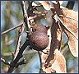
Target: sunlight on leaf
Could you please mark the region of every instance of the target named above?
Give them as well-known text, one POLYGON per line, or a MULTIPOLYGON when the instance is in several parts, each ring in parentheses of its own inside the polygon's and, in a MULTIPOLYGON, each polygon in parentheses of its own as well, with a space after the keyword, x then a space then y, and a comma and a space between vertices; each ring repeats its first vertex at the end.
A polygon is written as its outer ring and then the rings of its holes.
POLYGON ((74 57, 78 57, 78 13, 72 10, 68 10, 68 9, 63 9, 63 17, 62 18, 60 17, 62 20, 64 24, 64 25, 66 27, 66 29, 64 29, 69 38, 68 45, 69 45, 69 47, 72 54, 74 57), (72 32, 70 33, 70 32, 72 32), (71 34, 71 33, 73 33, 71 34), (75 14, 75 15, 74 15, 75 14), (66 29, 67 29, 67 30, 66 29), (73 34, 73 35, 72 35, 73 34))
POLYGON ((78 39, 78 34, 77 36, 78 30, 78 13, 72 10, 69 10, 65 8, 63 10, 62 8, 63 15, 64 16, 60 17, 63 22, 65 27, 72 33, 73 33, 76 38, 78 39), (75 15, 74 16, 74 14, 75 14, 75 15))
POLYGON ((50 10, 50 4, 48 2, 44 1, 39 1, 43 6, 46 10, 50 10))
POLYGON ((66 73, 66 61, 64 57, 61 53, 60 50, 59 52, 57 48, 55 51, 55 57, 54 55, 55 60, 53 64, 52 65, 52 69, 56 71, 56 73, 66 73))
POLYGON ((71 52, 74 57, 78 57, 78 41, 74 36, 67 32, 69 38, 68 43, 69 47, 71 52))
POLYGON ((73 55, 73 56, 78 57, 78 41, 75 37, 71 36, 73 37, 69 36, 71 37, 68 39, 70 39, 68 43, 69 45, 70 50, 73 55))

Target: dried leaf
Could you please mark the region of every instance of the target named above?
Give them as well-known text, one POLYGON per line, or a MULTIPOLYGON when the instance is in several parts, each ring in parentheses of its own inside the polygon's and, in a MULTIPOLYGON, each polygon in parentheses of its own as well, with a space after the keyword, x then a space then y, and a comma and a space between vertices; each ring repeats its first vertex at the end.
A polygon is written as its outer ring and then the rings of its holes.
POLYGON ((53 63, 52 66, 46 68, 45 69, 44 62, 42 68, 44 72, 49 73, 55 73, 53 72, 60 73, 66 73, 66 61, 64 57, 60 52, 60 50, 59 52, 57 48, 54 52, 54 57, 53 62, 50 63, 53 63))
POLYGON ((66 8, 62 8, 63 15, 67 17, 71 17, 71 18, 76 20, 77 22, 78 20, 78 12, 76 12, 72 10, 70 10, 66 8))
POLYGON ((65 32, 69 38, 69 41, 68 41, 69 47, 72 54, 74 57, 78 57, 78 21, 77 21, 78 20, 78 13, 72 10, 69 10, 64 8, 62 9, 63 15, 62 17, 60 17, 63 22, 64 25, 63 26, 65 26, 63 27, 65 31, 65 32), (74 15, 75 14, 75 15, 74 15), (65 28, 64 27, 65 27, 65 28))
POLYGON ((74 57, 78 57, 78 39, 77 39, 71 34, 65 30, 65 31, 67 34, 69 38, 68 43, 69 47, 71 52, 74 57))
POLYGON ((78 57, 78 41, 74 36, 70 35, 69 34, 69 39, 68 43, 70 50, 74 57, 78 57))
POLYGON ((38 1, 42 4, 40 5, 44 5, 43 6, 46 10, 50 10, 50 6, 49 2, 45 1, 38 1))
POLYGON ((57 48, 54 53, 55 53, 54 57, 55 59, 54 63, 52 65, 52 69, 56 71, 56 73, 66 73, 66 61, 63 55, 62 55, 60 51, 59 52, 57 48))
POLYGON ((64 16, 60 17, 63 22, 64 26, 77 38, 78 40, 78 33, 77 35, 78 31, 78 13, 72 10, 69 10, 65 8, 62 9, 63 15, 64 16), (75 15, 74 16, 74 14, 75 14, 75 15))

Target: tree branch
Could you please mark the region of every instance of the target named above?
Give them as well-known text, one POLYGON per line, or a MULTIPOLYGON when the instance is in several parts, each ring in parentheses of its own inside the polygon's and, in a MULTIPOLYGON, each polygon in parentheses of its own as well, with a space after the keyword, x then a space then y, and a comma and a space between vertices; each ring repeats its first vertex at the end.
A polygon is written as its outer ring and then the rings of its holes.
POLYGON ((39 73, 41 73, 42 69, 42 63, 41 54, 38 50, 38 52, 40 63, 40 68, 39 73))
POLYGON ((26 40, 25 42, 20 49, 16 57, 10 64, 10 66, 7 73, 11 73, 14 69, 17 63, 22 57, 23 55, 22 54, 25 49, 27 46, 28 44, 29 46, 29 41, 26 40))
MULTIPOLYGON (((22 1, 21 4, 22 9, 24 18, 24 21, 26 25, 25 25, 27 29, 28 31, 30 27, 28 16, 27 12, 28 8, 26 8, 26 4, 24 3, 27 1, 22 1)), ((27 5, 27 7, 28 7, 28 6, 27 5)))
MULTIPOLYGON (((19 50, 14 59, 10 64, 10 66, 7 73, 11 73, 16 67, 16 65, 17 65, 19 60, 22 58, 23 54, 23 52, 25 49, 29 44, 29 40, 26 39, 25 43, 23 44, 21 48, 19 48, 19 50)), ((29 27, 30 29, 29 24, 29 23, 27 11, 28 7, 26 10, 26 6, 25 1, 21 1, 21 4, 24 18, 25 25, 28 31, 29 31, 29 27)), ((19 35, 19 37, 18 42, 22 41, 19 39, 21 39, 19 35)), ((18 45, 19 47, 19 42, 18 45)))
POLYGON ((5 64, 10 66, 11 65, 7 62, 2 58, 1 57, 1 61, 5 64))
POLYGON ((17 43, 17 47, 14 54, 14 59, 15 59, 20 49, 21 43, 21 38, 22 40, 21 35, 22 37, 21 33, 22 34, 24 30, 24 25, 22 25, 18 32, 18 38, 17 43))
POLYGON ((3 35, 19 27, 23 24, 23 22, 18 25, 5 31, 0 34, 3 35))

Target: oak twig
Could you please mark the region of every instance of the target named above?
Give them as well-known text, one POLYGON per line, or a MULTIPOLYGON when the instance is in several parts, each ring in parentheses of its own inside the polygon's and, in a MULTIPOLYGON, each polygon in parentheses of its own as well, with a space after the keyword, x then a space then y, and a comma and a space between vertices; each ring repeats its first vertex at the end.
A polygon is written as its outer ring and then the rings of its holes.
MULTIPOLYGON (((16 53, 16 55, 15 55, 14 60, 10 63, 10 66, 7 73, 11 73, 14 69, 23 63, 23 61, 19 62, 20 59, 23 57, 23 52, 25 49, 29 45, 29 40, 26 39, 25 43, 20 47, 21 38, 20 37, 21 37, 21 35, 19 35, 18 42, 17 43, 18 45, 17 45, 18 53, 16 53), (19 63, 18 62, 19 62, 19 63)), ((28 19, 27 9, 26 9, 25 1, 21 1, 22 11, 23 11, 23 16, 24 16, 24 22, 27 29, 27 30, 29 30, 29 20, 28 19)), ((21 28, 21 33, 20 34, 23 32, 24 29, 23 28, 21 28)), ((17 52, 17 51, 16 52, 17 52)))
POLYGON ((27 1, 22 1, 21 4, 22 9, 24 18, 25 25, 28 31, 30 27, 28 16, 27 12, 28 8, 26 8, 26 4, 24 3, 27 1))
POLYGON ((24 25, 22 25, 19 30, 18 32, 18 36, 17 45, 14 55, 14 59, 15 59, 20 49, 21 43, 22 36, 21 38, 22 35, 21 34, 23 33, 24 29, 24 25))
POLYGON ((42 63, 41 54, 38 50, 38 52, 40 63, 40 68, 39 73, 41 73, 42 69, 42 63))
POLYGON ((14 69, 16 66, 17 62, 21 59, 23 55, 22 54, 25 49, 27 46, 28 44, 29 46, 29 41, 26 40, 25 42, 20 49, 16 57, 10 64, 10 66, 7 73, 11 73, 14 69))
POLYGON ((7 62, 2 58, 1 57, 1 61, 5 64, 10 66, 11 65, 7 62))
POLYGON ((18 25, 5 31, 0 34, 3 35, 19 27, 23 24, 23 22, 18 25))

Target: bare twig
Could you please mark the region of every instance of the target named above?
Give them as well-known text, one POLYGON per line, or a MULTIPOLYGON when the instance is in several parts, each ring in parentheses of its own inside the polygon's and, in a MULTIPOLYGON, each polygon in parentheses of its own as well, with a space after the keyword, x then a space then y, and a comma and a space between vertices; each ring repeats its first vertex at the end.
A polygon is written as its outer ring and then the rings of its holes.
POLYGON ((41 54, 38 50, 38 52, 40 63, 40 68, 39 73, 41 73, 42 69, 42 62, 41 58, 41 54))
POLYGON ((5 64, 10 66, 11 65, 7 62, 2 58, 1 57, 1 61, 5 64))
POLYGON ((42 50, 41 52, 45 54, 49 54, 46 52, 45 52, 42 50))
POLYGON ((29 41, 26 40, 25 42, 20 49, 16 57, 10 64, 10 66, 7 73, 11 73, 14 69, 17 63, 22 57, 23 55, 22 54, 25 49, 27 46, 28 44, 29 46, 29 41))
POLYGON ((23 22, 18 25, 5 31, 0 34, 3 35, 19 27, 23 24, 23 22))
MULTIPOLYGON (((23 52, 25 49, 29 44, 29 40, 26 39, 25 43, 24 43, 20 49, 19 44, 20 45, 18 42, 18 47, 16 48, 19 48, 18 54, 17 52, 15 59, 14 57, 14 59, 10 64, 10 66, 7 73, 11 73, 16 67, 16 65, 17 65, 19 60, 23 57, 23 52)), ((28 31, 30 27, 29 28, 29 23, 27 11, 25 3, 25 1, 22 1, 21 4, 24 18, 25 25, 27 29, 28 31)), ((20 35, 18 41, 19 43, 21 40, 20 35)))
POLYGON ((68 47, 68 41, 60 48, 62 49, 61 52, 63 54, 67 54, 65 53, 69 50, 68 47))
POLYGON ((68 44, 68 40, 61 48, 63 50, 68 44))
POLYGON ((27 30, 29 30, 30 26, 28 16, 27 12, 28 8, 26 8, 26 6, 25 1, 22 1, 21 4, 23 13, 24 19, 24 21, 26 25, 27 30))
POLYGON ((26 64, 25 61, 25 59, 23 59, 23 60, 17 63, 15 67, 17 68, 19 65, 26 64))
POLYGON ((24 26, 23 24, 19 30, 18 38, 17 43, 17 47, 14 54, 14 59, 15 59, 20 49, 21 43, 21 35, 22 37, 21 33, 22 34, 24 30, 24 26))

